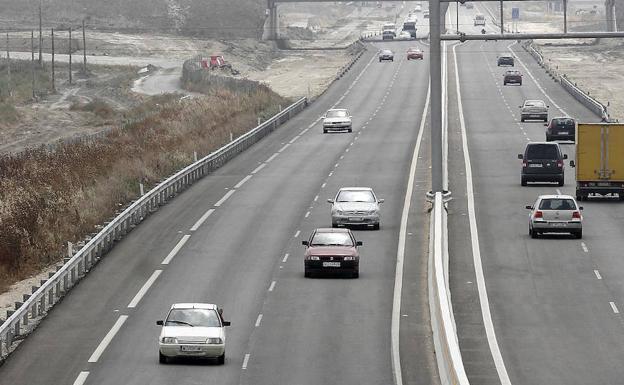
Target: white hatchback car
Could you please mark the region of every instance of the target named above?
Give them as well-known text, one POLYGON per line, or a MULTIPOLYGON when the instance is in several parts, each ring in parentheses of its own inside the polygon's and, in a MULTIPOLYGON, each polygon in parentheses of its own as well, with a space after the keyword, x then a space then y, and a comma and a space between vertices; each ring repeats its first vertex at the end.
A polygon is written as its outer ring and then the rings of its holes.
POLYGON ((352 118, 347 109, 329 109, 323 117, 323 133, 326 133, 331 130, 347 130, 348 132, 352 132, 352 118))
POLYGON ((331 213, 332 223, 332 227, 355 225, 366 226, 371 226, 375 229, 379 229, 380 225, 380 209, 379 204, 385 201, 382 199, 378 199, 372 189, 368 187, 344 187, 339 190, 334 199, 328 199, 328 203, 332 203, 331 213))
POLYGON ((583 217, 581 213, 583 207, 579 206, 573 197, 568 195, 540 195, 533 205, 528 205, 525 207, 531 211, 529 218, 529 234, 532 238, 536 238, 543 233, 570 233, 578 238, 582 238, 582 223, 583 217))
POLYGON ((167 363, 169 358, 178 357, 212 358, 216 359, 218 364, 225 364, 225 344, 226 336, 224 327, 230 326, 230 322, 222 320, 222 310, 213 304, 197 303, 178 303, 173 304, 165 320, 157 321, 157 325, 161 325, 162 327, 159 339, 159 363, 167 363))

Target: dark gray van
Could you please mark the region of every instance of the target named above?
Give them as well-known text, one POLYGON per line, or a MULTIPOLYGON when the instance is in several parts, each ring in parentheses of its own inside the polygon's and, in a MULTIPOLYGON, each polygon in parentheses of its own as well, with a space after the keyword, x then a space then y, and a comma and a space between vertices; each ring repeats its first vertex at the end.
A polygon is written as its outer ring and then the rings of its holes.
POLYGON ((567 155, 562 153, 561 149, 558 143, 552 142, 529 142, 526 146, 523 154, 518 154, 518 158, 522 160, 521 181, 521 186, 526 186, 528 182, 556 182, 560 186, 564 186, 564 160, 567 159, 567 155))

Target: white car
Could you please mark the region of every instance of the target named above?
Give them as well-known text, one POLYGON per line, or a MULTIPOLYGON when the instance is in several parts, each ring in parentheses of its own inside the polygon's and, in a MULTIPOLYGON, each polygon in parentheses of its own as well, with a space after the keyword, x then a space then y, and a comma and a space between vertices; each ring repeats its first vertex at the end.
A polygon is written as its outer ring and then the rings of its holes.
POLYGON ((157 325, 162 325, 159 341, 159 363, 167 363, 171 357, 215 358, 218 364, 225 364, 225 346, 226 338, 225 327, 230 326, 230 322, 222 320, 222 310, 213 304, 199 303, 178 303, 172 305, 165 320, 157 321, 157 325))
POLYGON ((380 226, 380 209, 379 204, 385 201, 382 199, 378 199, 372 189, 368 187, 344 187, 339 190, 334 199, 328 199, 328 202, 332 204, 331 211, 332 227, 345 226, 351 225, 370 226, 378 230, 380 226))
POLYGON ((352 132, 352 117, 347 109, 329 109, 323 117, 323 133, 326 133, 331 130, 347 130, 348 132, 352 132))
POLYGON ((540 195, 534 204, 525 207, 531 211, 529 218, 529 234, 532 238, 536 238, 543 233, 569 233, 573 235, 577 238, 582 238, 582 223, 583 217, 581 213, 583 207, 579 206, 574 198, 568 195, 540 195))

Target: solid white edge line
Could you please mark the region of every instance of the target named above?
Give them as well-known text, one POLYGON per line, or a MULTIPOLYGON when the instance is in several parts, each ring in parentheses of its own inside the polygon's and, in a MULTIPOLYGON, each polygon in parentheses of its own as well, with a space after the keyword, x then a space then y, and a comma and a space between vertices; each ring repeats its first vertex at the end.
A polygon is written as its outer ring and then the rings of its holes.
POLYGON ((167 256, 161 263, 161 264, 166 265, 168 265, 171 261, 184 245, 188 240, 190 237, 190 235, 184 235, 182 239, 176 245, 167 256))
POLYGON ((602 277, 599 271, 598 270, 594 270, 594 273, 597 279, 600 280, 602 279, 602 277))
POLYGON ((247 175, 247 176, 237 183, 234 187, 236 189, 240 188, 245 183, 252 178, 252 175, 247 175))
POLYGON ((261 170, 265 167, 266 167, 266 163, 264 163, 260 165, 255 169, 251 172, 251 174, 255 174, 261 170))
POLYGON ((259 327, 261 323, 263 316, 263 314, 259 314, 255 323, 255 327, 259 327))
POLYGON ((245 354, 243 362, 242 367, 243 370, 247 369, 248 363, 250 358, 250 354, 248 353, 246 354, 245 354))
POLYGON ((610 302, 610 305, 612 309, 615 314, 619 314, 619 311, 615 303, 614 302, 610 302))
POLYGON ((86 371, 81 371, 74 382, 73 385, 83 385, 86 381, 87 377, 89 376, 90 372, 86 371))
POLYGON ((216 204, 215 202, 215 207, 219 207, 228 199, 234 194, 236 190, 229 190, 216 204))
POLYGON ((127 308, 135 308, 143 297, 151 287, 156 280, 162 272, 162 270, 155 270, 150 278, 148 279, 128 305, 127 308))
POLYGON ((453 46, 454 66, 456 74, 456 89, 463 149, 465 166, 467 200, 468 206, 471 238, 473 258, 482 315, 489 345, 499 378, 502 385, 511 385, 510 379, 506 369, 498 343, 490 312, 489 302, 482 264, 476 218, 472 174, 472 170, 467 140, 466 128, 462 101, 456 50, 457 46, 453 46))
POLYGON ((91 356, 88 361, 90 363, 96 363, 112 340, 121 328, 128 318, 128 315, 121 315, 107 334, 98 346, 91 356))
POLYGON ((193 226, 190 230, 191 231, 196 231, 215 210, 213 209, 209 209, 193 226))
POLYGON ((429 83, 423 114, 421 118, 420 127, 415 146, 411 162, 400 227, 395 275, 391 328, 391 354, 394 383, 394 385, 403 385, 400 352, 400 330, 401 308, 403 276, 403 271, 405 252, 406 247, 408 218, 410 209, 414 186, 415 176, 419 153, 429 108, 431 88, 429 83))

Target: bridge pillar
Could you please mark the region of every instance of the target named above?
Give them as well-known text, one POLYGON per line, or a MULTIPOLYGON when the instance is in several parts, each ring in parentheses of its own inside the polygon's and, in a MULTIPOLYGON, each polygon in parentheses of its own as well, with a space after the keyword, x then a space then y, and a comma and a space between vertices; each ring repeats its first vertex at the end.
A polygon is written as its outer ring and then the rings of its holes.
POLYGON ((279 32, 278 9, 277 4, 275 0, 267 0, 267 11, 265 25, 264 40, 277 40, 279 36, 279 32))
POLYGON ((606 21, 607 25, 606 25, 608 33, 609 32, 614 32, 617 30, 616 27, 615 4, 615 0, 605 0, 605 7, 606 21))

